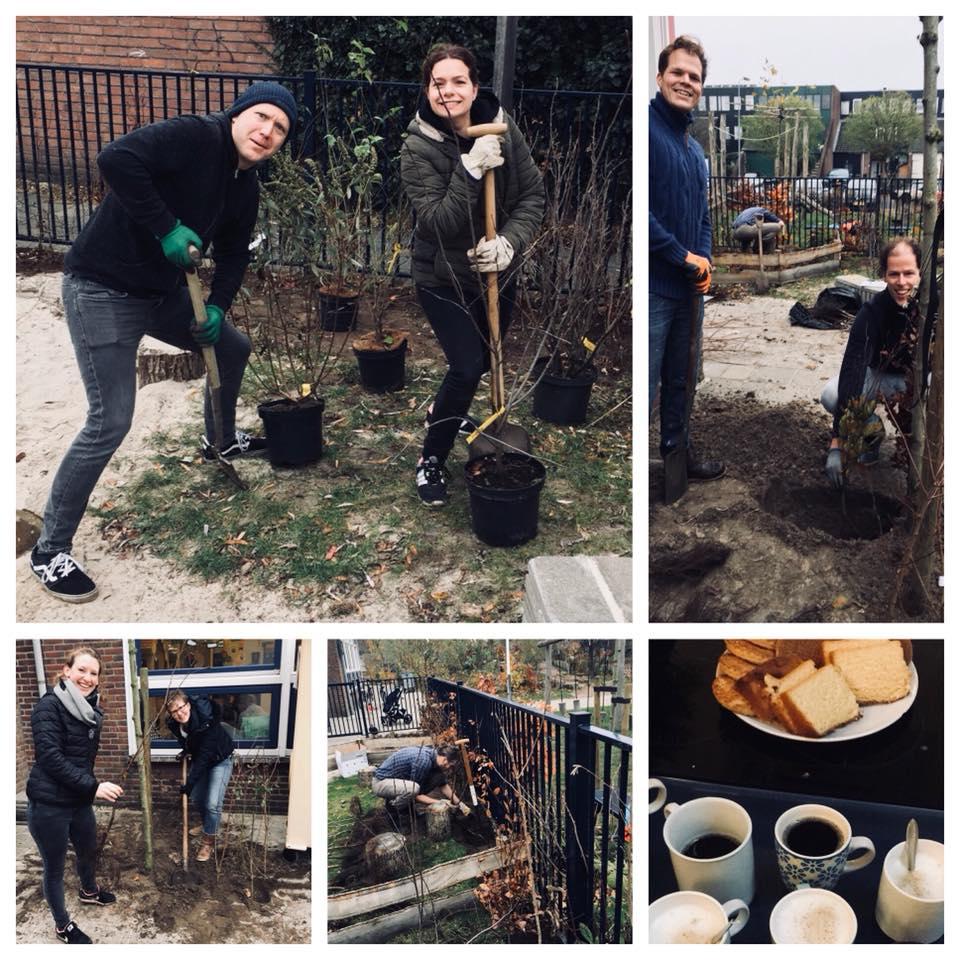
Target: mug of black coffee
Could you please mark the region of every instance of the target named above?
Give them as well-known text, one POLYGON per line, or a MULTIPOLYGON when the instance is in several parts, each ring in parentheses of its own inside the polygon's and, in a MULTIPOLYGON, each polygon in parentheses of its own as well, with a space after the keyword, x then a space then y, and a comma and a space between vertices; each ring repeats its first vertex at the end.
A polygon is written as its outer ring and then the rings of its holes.
POLYGON ((797 889, 803 885, 825 889, 833 889, 843 874, 861 869, 873 861, 875 854, 874 844, 868 837, 852 836, 851 826, 844 816, 832 808, 818 804, 802 804, 788 810, 777 820, 774 831, 778 865, 783 882, 789 889, 797 889))

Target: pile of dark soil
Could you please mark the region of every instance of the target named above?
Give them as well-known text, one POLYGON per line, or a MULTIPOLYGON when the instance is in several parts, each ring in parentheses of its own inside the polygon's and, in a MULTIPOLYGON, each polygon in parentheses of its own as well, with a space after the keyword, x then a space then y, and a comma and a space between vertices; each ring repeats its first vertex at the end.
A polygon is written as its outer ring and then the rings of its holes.
POLYGON ((656 453, 658 439, 652 437, 649 478, 650 619, 659 622, 881 621, 910 619, 891 605, 898 569, 907 543, 909 512, 904 502, 904 473, 890 464, 894 443, 890 436, 884 441, 880 463, 851 475, 843 496, 829 487, 823 469, 829 438, 829 421, 817 404, 796 402, 781 406, 766 405, 748 394, 697 400, 693 417, 693 440, 700 455, 726 461, 726 476, 715 482, 691 485, 686 497, 669 508, 662 504, 663 470, 656 453))

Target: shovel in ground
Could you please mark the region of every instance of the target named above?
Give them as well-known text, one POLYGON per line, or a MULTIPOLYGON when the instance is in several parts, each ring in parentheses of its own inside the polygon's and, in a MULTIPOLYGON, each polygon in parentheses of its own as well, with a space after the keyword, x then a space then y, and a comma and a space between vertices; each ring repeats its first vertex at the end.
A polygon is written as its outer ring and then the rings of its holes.
MULTIPOLYGON (((240 477, 234 465, 223 456, 223 426, 221 400, 221 385, 214 345, 202 345, 202 352, 207 374, 207 387, 209 391, 214 422, 214 435, 213 448, 218 467, 240 490, 247 490, 247 485, 240 477)), ((207 320, 205 303, 196 266, 186 272, 187 285, 194 313, 195 322, 198 327, 206 324, 207 320)), ((201 253, 196 247, 190 246, 190 255, 195 265, 199 264, 201 253)))
MULTIPOLYGON (((684 496, 688 489, 687 456, 689 426, 698 368, 697 344, 700 321, 700 296, 692 286, 689 311, 690 335, 688 345, 688 359, 685 389, 685 405, 684 428, 678 445, 664 457, 664 503, 670 505, 684 496)), ((695 267, 689 266, 686 271, 692 276, 696 271, 695 267)), ((663 399, 661 390, 661 404, 663 399)))
MULTIPOLYGON (((466 438, 469 448, 468 462, 503 451, 529 453, 531 448, 529 435, 522 427, 507 422, 499 312, 499 289, 497 272, 484 273, 486 288, 487 313, 490 345, 491 416, 485 420, 466 438)), ((496 207, 494 170, 487 170, 484 174, 485 239, 492 240, 496 238, 496 207)), ((486 135, 502 136, 509 129, 505 123, 489 123, 467 127, 466 136, 474 138, 486 135)))

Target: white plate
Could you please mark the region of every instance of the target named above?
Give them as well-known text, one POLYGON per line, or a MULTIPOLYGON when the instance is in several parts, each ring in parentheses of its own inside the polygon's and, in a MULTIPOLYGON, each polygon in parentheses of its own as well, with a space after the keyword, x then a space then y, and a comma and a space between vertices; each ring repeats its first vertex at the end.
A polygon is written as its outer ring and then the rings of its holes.
POLYGON ((871 735, 888 727, 897 721, 912 706, 918 691, 918 675, 913 662, 909 665, 910 679, 910 687, 906 696, 892 703, 861 706, 861 718, 835 729, 820 738, 806 737, 793 734, 774 724, 739 714, 734 714, 743 722, 761 731, 781 738, 812 743, 837 742, 856 739, 871 735))

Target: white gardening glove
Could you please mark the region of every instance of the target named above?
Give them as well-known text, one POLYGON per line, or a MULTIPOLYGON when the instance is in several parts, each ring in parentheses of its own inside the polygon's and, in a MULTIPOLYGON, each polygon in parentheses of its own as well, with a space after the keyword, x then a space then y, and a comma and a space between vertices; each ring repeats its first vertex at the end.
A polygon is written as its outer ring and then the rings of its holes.
POLYGON ((514 250, 509 240, 501 235, 497 235, 491 240, 481 240, 474 248, 467 250, 467 256, 473 270, 483 273, 492 272, 501 272, 508 267, 514 256, 514 250))
POLYGON ((501 136, 487 134, 477 138, 469 152, 461 155, 461 159, 465 168, 475 179, 481 180, 484 172, 495 168, 503 164, 504 160, 500 150, 501 136))

